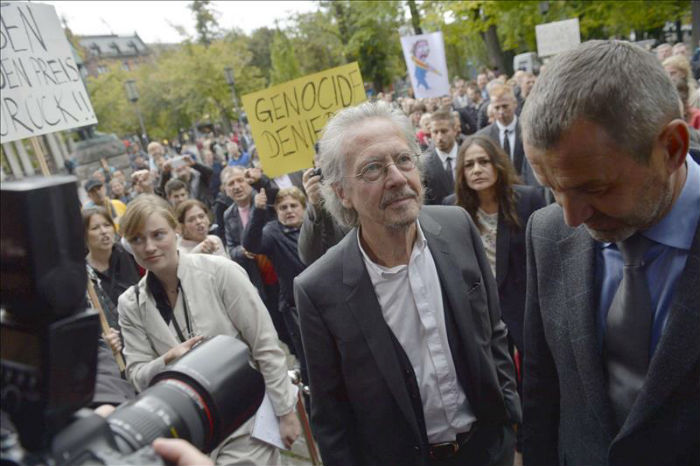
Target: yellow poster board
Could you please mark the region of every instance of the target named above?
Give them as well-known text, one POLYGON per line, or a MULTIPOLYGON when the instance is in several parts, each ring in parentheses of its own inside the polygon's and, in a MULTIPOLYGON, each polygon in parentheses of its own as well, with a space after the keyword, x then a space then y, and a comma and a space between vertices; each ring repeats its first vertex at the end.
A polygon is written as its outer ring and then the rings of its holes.
POLYGON ((352 63, 313 74, 243 96, 242 100, 263 169, 267 176, 275 177, 313 166, 314 144, 319 138, 329 118, 339 109, 355 105, 367 100, 358 64, 352 63))

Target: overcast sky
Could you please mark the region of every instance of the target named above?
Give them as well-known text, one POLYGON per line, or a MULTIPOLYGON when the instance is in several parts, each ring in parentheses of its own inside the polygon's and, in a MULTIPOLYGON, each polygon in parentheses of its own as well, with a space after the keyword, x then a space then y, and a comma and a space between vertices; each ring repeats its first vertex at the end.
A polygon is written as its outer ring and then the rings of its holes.
MULTIPOLYGON (((169 43, 180 42, 181 38, 171 24, 183 26, 194 37, 194 16, 187 6, 190 1, 39 1, 55 7, 59 18, 65 17, 73 33, 77 35, 89 35, 108 34, 129 35, 136 31, 146 43, 169 43)), ((280 26, 284 26, 287 18, 293 13, 314 11, 318 9, 318 3, 310 1, 212 1, 212 5, 219 14, 218 19, 219 25, 224 29, 239 28, 248 33, 262 26, 274 27, 276 19, 280 21, 280 26)))

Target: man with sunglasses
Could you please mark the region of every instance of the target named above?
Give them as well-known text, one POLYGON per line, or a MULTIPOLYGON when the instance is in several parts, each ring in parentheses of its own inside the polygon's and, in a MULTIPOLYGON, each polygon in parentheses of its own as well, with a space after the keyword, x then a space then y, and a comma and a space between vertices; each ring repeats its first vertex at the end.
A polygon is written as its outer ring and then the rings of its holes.
POLYGON ((501 465, 512 464, 514 451, 513 423, 520 421, 519 399, 515 389, 513 365, 507 351, 506 330, 500 316, 496 287, 477 232, 467 213, 458 207, 422 206, 423 194, 418 156, 419 148, 408 118, 384 105, 368 103, 341 111, 329 122, 320 143, 324 206, 338 222, 354 229, 295 280, 295 292, 310 378, 312 423, 325 465, 381 465, 501 465))

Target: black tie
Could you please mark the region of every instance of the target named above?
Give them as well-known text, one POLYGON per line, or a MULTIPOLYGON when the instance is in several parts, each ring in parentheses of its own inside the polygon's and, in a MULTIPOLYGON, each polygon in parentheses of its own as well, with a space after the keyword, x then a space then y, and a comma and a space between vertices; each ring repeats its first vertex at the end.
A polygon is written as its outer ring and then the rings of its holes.
POLYGON ((449 190, 451 193, 454 189, 454 176, 452 166, 451 157, 448 156, 446 159, 446 170, 449 182, 449 190))
MULTIPOLYGON (((508 158, 512 160, 511 147, 510 148, 509 136, 510 130, 506 129, 505 128, 504 133, 503 150, 504 150, 508 157, 508 158)), ((518 168, 517 166, 516 169, 518 168)))
POLYGON ((644 255, 653 242, 638 233, 617 245, 623 257, 623 277, 608 312, 606 321, 607 325, 605 336, 605 355, 608 377, 608 389, 618 428, 623 425, 644 382, 647 373, 649 362, 650 340, 653 315, 652 303, 645 271, 644 255))

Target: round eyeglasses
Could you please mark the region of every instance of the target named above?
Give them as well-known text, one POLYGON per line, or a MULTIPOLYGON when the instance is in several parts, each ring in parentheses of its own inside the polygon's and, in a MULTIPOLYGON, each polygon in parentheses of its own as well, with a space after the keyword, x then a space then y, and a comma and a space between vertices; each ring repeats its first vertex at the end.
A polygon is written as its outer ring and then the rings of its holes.
POLYGON ((386 164, 378 161, 368 163, 361 168, 358 173, 351 177, 359 178, 366 182, 370 183, 378 181, 385 178, 388 172, 390 166, 395 165, 401 172, 409 172, 416 168, 417 155, 409 154, 400 154, 395 157, 393 161, 386 164))

